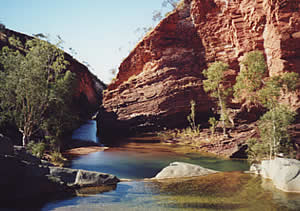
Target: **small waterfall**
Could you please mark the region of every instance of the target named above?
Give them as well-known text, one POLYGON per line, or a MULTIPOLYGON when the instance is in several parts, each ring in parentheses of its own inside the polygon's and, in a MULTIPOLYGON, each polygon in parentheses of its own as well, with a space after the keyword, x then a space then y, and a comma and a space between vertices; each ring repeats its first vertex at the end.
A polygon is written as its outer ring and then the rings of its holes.
POLYGON ((99 139, 97 136, 97 122, 94 120, 89 120, 84 124, 79 127, 79 128, 74 131, 73 130, 72 139, 76 140, 89 141, 97 143, 99 143, 99 139))

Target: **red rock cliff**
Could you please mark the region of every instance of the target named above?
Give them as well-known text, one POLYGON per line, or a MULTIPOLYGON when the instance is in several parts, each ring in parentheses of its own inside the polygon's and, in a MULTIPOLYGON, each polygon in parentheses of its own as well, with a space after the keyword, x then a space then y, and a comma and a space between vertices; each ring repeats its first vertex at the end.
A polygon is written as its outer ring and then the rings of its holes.
MULTIPOLYGON (((76 60, 71 56, 65 52, 65 59, 70 63, 67 68, 69 71, 76 73, 76 75, 78 82, 75 88, 76 89, 74 98, 73 103, 74 108, 70 108, 74 111, 81 113, 83 117, 87 117, 96 111, 101 103, 102 99, 102 92, 106 87, 104 83, 100 81, 97 77, 90 72, 88 68, 76 60)), ((28 39, 32 39, 32 37, 24 34, 7 29, 3 29, 0 33, 0 50, 4 46, 9 45, 8 37, 13 36, 18 37, 24 44, 28 39)))
MULTIPOLYGON (((202 88, 202 70, 206 68, 208 63, 219 60, 229 63, 232 75, 235 76, 239 70, 238 62, 245 53, 257 49, 265 52, 270 76, 286 71, 300 72, 300 0, 185 0, 183 4, 161 21, 155 29, 147 34, 137 45, 120 66, 116 80, 110 84, 103 100, 104 111, 103 118, 107 117, 110 121, 106 121, 107 127, 113 127, 116 122, 121 122, 126 129, 150 126, 182 126, 186 121, 186 117, 189 112, 189 103, 192 99, 196 100, 198 113, 202 118, 206 118, 211 109, 213 102, 204 92, 202 88)), ((289 99, 295 107, 300 107, 299 95, 289 99)))

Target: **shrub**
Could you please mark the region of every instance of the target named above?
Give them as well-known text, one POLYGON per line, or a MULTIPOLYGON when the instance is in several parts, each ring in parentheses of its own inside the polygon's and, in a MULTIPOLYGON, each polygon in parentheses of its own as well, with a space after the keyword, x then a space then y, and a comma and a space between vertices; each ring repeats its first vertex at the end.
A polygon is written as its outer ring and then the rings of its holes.
POLYGON ((39 158, 42 158, 44 156, 46 149, 46 144, 42 142, 35 143, 34 141, 30 141, 27 146, 27 149, 35 156, 39 158))
POLYGON ((60 152, 54 151, 50 153, 50 157, 51 161, 54 165, 63 166, 64 166, 65 162, 67 161, 66 158, 64 158, 60 152))
POLYGON ((214 118, 216 117, 210 117, 209 120, 210 126, 211 124, 210 129, 211 133, 214 137, 216 127, 218 123, 218 121, 214 118))

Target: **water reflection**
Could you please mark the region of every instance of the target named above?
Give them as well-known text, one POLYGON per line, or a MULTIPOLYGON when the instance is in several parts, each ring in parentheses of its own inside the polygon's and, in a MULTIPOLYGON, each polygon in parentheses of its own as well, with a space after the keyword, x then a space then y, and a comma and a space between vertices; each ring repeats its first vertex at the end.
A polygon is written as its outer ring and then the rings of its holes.
POLYGON ((163 182, 146 182, 142 181, 128 182, 123 182, 119 183, 116 190, 87 197, 76 197, 72 199, 61 202, 52 203, 47 205, 43 210, 111 210, 117 211, 130 210, 172 210, 177 211, 182 210, 186 211, 195 210, 297 210, 298 206, 292 206, 300 202, 300 196, 292 198, 283 203, 280 199, 273 198, 275 189, 266 190, 261 187, 262 179, 258 177, 238 172, 231 172, 229 173, 220 173, 213 175, 190 179, 176 180, 167 180, 163 182))
POLYGON ((200 165, 204 167, 220 171, 241 171, 248 170, 249 166, 246 161, 236 160, 224 160, 213 157, 209 157, 196 153, 183 154, 174 152, 171 146, 163 146, 160 144, 147 144, 132 143, 119 147, 115 147, 105 151, 93 153, 73 160, 72 164, 72 168, 103 172, 113 174, 120 178, 137 179, 149 178, 153 177, 163 168, 175 161, 181 161, 200 165), (139 147, 139 151, 135 149, 139 147))

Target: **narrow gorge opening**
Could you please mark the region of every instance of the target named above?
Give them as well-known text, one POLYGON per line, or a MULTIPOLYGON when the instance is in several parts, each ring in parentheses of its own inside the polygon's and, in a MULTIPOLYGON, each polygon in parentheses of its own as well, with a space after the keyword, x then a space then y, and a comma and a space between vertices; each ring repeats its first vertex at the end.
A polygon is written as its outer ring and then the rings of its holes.
POLYGON ((100 141, 98 136, 97 135, 97 124, 96 120, 88 120, 87 122, 83 124, 77 129, 73 131, 72 136, 72 140, 76 140, 93 142, 96 143, 100 144, 100 141))

